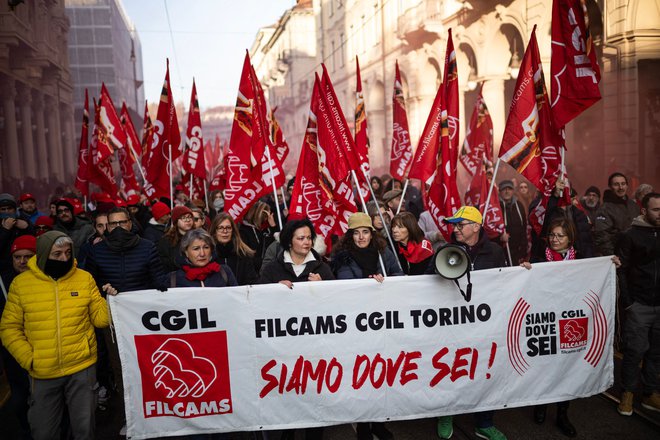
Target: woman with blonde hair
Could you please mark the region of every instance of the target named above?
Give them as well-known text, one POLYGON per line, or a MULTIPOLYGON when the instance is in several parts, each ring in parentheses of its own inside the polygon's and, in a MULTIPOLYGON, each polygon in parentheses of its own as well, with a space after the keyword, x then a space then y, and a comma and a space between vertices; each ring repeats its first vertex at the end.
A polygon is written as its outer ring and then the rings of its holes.
POLYGON ((215 244, 216 255, 216 261, 226 265, 230 268, 236 277, 238 285, 245 285, 254 284, 258 278, 254 260, 255 251, 248 246, 242 239, 237 226, 232 217, 228 213, 220 212, 214 219, 209 229, 210 234, 215 244))

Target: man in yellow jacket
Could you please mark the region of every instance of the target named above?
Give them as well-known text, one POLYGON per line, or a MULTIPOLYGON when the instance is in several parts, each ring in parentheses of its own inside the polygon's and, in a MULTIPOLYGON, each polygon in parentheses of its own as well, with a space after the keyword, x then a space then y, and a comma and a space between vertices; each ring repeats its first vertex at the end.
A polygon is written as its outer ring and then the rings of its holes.
POLYGON ((37 254, 29 260, 27 271, 17 276, 10 286, 7 302, 0 323, 0 336, 3 344, 17 361, 32 376, 29 417, 33 439, 60 439, 60 425, 65 405, 68 411, 72 433, 75 439, 94 439, 94 427, 95 395, 93 391, 97 354, 94 327, 107 327, 109 323, 107 305, 101 296, 94 280, 90 274, 77 268, 73 253, 73 241, 65 233, 51 230, 37 238, 37 254))

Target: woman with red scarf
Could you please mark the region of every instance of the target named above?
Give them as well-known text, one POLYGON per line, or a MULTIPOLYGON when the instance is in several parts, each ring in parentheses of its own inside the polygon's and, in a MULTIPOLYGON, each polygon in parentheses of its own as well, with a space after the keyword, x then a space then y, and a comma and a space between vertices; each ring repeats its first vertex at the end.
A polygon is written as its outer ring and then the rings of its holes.
POLYGON ((212 237, 202 229, 194 229, 187 232, 181 240, 180 248, 184 258, 181 264, 181 269, 171 273, 171 287, 215 287, 236 286, 237 282, 233 273, 229 267, 213 261, 213 253, 214 245, 212 237))
POLYGON ((419 226, 413 214, 405 211, 394 216, 391 221, 392 235, 393 239, 396 243, 397 255, 401 264, 403 271, 406 275, 420 275, 425 274, 432 258, 434 254, 432 245, 428 240, 424 239, 424 233, 419 226))
MULTIPOLYGON (((575 250, 574 245, 577 234, 575 225, 568 217, 560 216, 552 220, 548 228, 547 243, 544 254, 544 259, 537 261, 533 259, 533 262, 546 262, 572 260, 581 258, 580 254, 575 250)), ((575 428, 570 421, 567 414, 570 401, 557 402, 557 406, 556 425, 566 437, 575 437, 577 433, 575 428)), ((545 421, 547 409, 547 405, 537 405, 534 409, 534 419, 537 424, 541 424, 545 421)), ((528 262, 524 262, 520 265, 530 270, 533 266, 528 262)))

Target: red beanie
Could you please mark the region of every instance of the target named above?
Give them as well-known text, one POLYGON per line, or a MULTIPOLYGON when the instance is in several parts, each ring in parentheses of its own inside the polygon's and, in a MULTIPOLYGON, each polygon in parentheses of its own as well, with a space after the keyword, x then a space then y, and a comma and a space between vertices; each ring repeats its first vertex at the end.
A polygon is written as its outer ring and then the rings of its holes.
POLYGON ((49 216, 40 216, 36 219, 35 224, 35 226, 47 226, 52 228, 54 225, 54 220, 49 216))
POLYGON ((184 206, 175 206, 171 213, 171 220, 173 225, 175 225, 179 218, 185 215, 192 215, 192 212, 188 207, 184 206))
POLYGON ((169 206, 162 202, 155 202, 151 208, 153 217, 156 220, 158 220, 171 212, 169 206))
POLYGON ((10 255, 19 250, 29 250, 36 253, 36 238, 31 235, 23 235, 16 238, 12 244, 10 251, 10 255))

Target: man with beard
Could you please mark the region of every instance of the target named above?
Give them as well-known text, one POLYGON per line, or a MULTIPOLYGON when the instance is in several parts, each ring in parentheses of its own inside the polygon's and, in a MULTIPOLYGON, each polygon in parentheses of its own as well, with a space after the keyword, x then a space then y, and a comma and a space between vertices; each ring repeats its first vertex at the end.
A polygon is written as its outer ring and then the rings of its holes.
POLYGON ((600 190, 595 186, 590 186, 585 192, 584 196, 580 202, 582 209, 587 216, 592 229, 596 219, 597 213, 601 206, 600 199, 600 190))
POLYGON ((44 215, 37 210, 36 198, 32 194, 28 193, 25 193, 20 196, 19 201, 20 209, 20 213, 28 219, 34 225, 37 218, 44 215))
POLYGON ((620 234, 629 228, 633 219, 639 215, 640 211, 638 205, 632 199, 627 196, 628 186, 628 181, 626 176, 619 172, 615 172, 609 176, 608 181, 609 189, 605 190, 603 197, 603 205, 598 212, 594 224, 594 241, 597 251, 600 255, 613 255, 615 245, 620 234))
POLYGON ((618 271, 621 305, 625 308, 624 339, 621 386, 623 390, 618 410, 621 415, 630 416, 633 411, 633 393, 637 388, 640 365, 642 365, 642 381, 644 398, 640 401, 643 408, 653 411, 660 411, 660 273, 657 269, 660 265, 660 193, 649 193, 642 200, 641 215, 635 218, 630 229, 623 233, 617 245, 616 254, 620 259, 622 265, 618 271))
POLYGON ((75 255, 79 254, 80 248, 90 236, 94 235, 94 228, 91 222, 75 215, 74 210, 74 204, 72 200, 64 198, 56 201, 56 218, 54 230, 62 232, 66 234, 73 240, 74 246, 73 250, 75 255))

